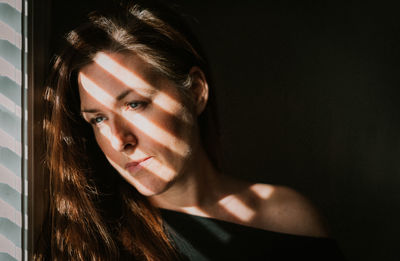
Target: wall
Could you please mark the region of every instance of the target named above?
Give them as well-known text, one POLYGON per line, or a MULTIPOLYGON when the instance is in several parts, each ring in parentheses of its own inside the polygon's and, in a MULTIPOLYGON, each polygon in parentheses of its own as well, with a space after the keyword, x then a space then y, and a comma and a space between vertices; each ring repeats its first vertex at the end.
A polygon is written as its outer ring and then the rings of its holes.
POLYGON ((398 257, 396 243, 400 227, 396 220, 400 219, 399 164, 400 147, 398 135, 399 124, 398 85, 399 32, 400 21, 394 4, 385 2, 379 4, 351 1, 300 1, 296 2, 282 1, 220 2, 206 3, 202 1, 187 8, 188 12, 198 19, 197 29, 201 35, 212 65, 219 91, 227 162, 239 162, 239 164, 227 166, 231 173, 254 180, 289 185, 299 190, 313 200, 327 217, 344 252, 350 260, 394 260, 398 257))

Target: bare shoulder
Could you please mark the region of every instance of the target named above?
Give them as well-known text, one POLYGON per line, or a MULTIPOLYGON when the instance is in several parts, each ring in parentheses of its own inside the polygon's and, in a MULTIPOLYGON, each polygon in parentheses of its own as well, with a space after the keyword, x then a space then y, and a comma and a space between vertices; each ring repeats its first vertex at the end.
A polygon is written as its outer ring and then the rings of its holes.
POLYGON ((299 235, 318 237, 327 237, 328 235, 327 228, 323 219, 316 209, 308 199, 296 191, 290 188, 282 186, 277 186, 266 184, 254 184, 250 186, 250 190, 254 195, 258 197, 257 217, 254 221, 256 226, 265 229, 278 232, 299 235))

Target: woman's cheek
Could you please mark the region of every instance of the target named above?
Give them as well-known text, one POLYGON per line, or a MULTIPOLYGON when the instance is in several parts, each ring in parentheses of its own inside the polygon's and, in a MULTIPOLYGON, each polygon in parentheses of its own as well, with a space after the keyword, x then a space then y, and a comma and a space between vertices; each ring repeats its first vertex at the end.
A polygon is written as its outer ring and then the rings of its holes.
POLYGON ((96 141, 98 145, 103 152, 106 156, 110 155, 113 149, 111 143, 111 138, 104 127, 103 129, 96 127, 94 127, 94 133, 96 141))

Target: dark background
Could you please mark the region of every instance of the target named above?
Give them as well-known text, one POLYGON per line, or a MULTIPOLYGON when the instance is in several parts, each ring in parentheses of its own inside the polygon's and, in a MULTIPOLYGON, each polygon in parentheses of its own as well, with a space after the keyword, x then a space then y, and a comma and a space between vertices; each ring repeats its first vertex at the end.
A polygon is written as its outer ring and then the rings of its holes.
MULTIPOLYGON (((230 174, 255 181, 291 186, 310 198, 327 218, 332 227, 333 235, 349 260, 398 260, 400 205, 400 150, 399 129, 400 125, 399 108, 399 50, 400 16, 395 2, 335 1, 180 1, 181 10, 187 14, 207 53, 214 77, 220 110, 226 170, 230 174)), ((51 51, 63 33, 77 24, 87 9, 106 1, 52 1, 51 51)))

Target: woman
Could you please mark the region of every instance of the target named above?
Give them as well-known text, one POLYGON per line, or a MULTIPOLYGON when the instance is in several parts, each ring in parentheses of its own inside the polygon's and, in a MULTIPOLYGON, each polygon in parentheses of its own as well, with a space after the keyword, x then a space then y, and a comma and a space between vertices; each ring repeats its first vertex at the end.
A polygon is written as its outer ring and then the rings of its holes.
MULTIPOLYGON (((135 4, 129 2, 103 12, 90 13, 88 21, 69 33, 67 37, 69 45, 55 60, 46 95, 48 114, 44 122, 47 136, 47 163, 50 173, 50 194, 49 221, 52 228, 44 234, 34 259, 79 260, 137 260, 230 259, 240 254, 245 258, 269 258, 280 257, 272 249, 289 250, 301 246, 308 248, 304 253, 310 257, 318 249, 335 253, 335 246, 327 238, 327 233, 316 210, 299 194, 288 188, 265 184, 254 184, 232 178, 221 171, 214 99, 206 61, 196 41, 177 14, 165 7, 135 4), (241 249, 223 249, 202 251, 182 236, 176 228, 191 221, 187 218, 200 222, 214 222, 209 227, 231 226, 242 231, 258 233, 255 240, 263 240, 266 233, 269 238, 279 238, 280 244, 269 244, 268 251, 262 246, 257 249, 249 248, 243 243, 232 245, 241 249)), ((251 244, 255 243, 242 234, 241 238, 251 244)), ((186 224, 186 232, 196 225, 186 224)), ((218 237, 227 230, 219 230, 218 237)), ((196 234, 197 239, 202 238, 201 234, 196 234)))

